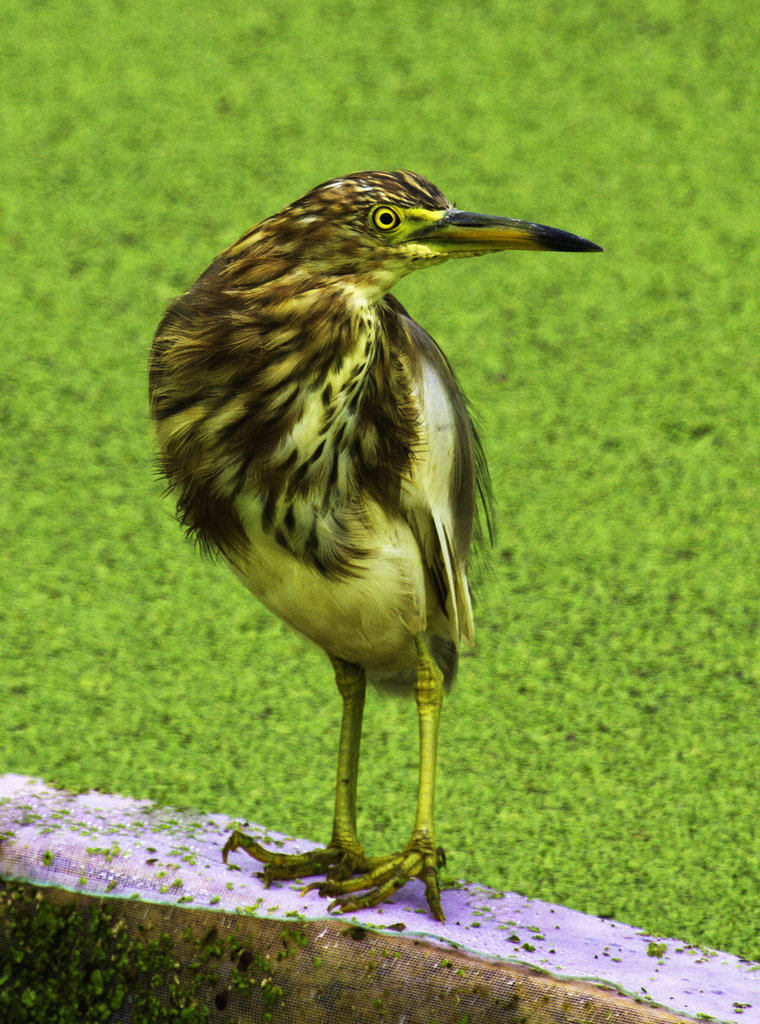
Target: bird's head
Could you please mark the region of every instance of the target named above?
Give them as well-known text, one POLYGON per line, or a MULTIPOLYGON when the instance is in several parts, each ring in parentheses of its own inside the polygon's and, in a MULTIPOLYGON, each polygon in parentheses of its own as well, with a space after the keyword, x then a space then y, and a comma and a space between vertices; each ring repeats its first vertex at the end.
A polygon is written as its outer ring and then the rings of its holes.
POLYGON ((365 293, 368 298, 380 298, 402 277, 417 268, 450 259, 481 255, 508 249, 571 251, 599 251, 600 247, 574 234, 527 221, 462 211, 454 207, 440 190, 428 180, 410 171, 384 172, 367 171, 352 174, 323 183, 253 229, 241 242, 263 247, 297 263, 304 273, 338 279, 365 293))

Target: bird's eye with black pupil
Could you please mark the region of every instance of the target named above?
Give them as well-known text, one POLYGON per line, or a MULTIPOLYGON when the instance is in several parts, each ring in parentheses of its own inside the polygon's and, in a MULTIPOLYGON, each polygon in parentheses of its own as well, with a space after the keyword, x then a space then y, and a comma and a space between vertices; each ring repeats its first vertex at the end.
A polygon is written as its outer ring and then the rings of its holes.
POLYGON ((385 232, 391 231, 399 226, 401 219, 398 213, 392 207, 382 206, 377 206, 371 211, 370 216, 371 223, 379 230, 385 232))

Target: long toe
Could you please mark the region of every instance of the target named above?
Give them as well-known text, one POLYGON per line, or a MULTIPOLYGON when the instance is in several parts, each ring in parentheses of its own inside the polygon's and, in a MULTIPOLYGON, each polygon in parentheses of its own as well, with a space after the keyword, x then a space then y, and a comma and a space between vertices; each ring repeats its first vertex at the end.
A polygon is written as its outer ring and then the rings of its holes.
POLYGON ((387 899, 401 888, 412 878, 417 877, 425 884, 425 895, 433 916, 441 922, 445 920, 441 905, 438 869, 440 862, 440 854, 426 837, 414 836, 403 851, 383 857, 367 859, 364 865, 370 869, 357 877, 313 883, 309 888, 315 888, 324 896, 333 898, 328 910, 340 913, 352 912, 373 907, 387 899))
POLYGON ((241 849, 254 859, 264 864, 264 880, 267 887, 273 880, 287 880, 325 874, 328 878, 345 879, 358 870, 362 859, 361 846, 349 850, 335 843, 300 854, 286 854, 268 850, 252 838, 237 830, 230 835, 221 853, 225 864, 230 853, 241 849))

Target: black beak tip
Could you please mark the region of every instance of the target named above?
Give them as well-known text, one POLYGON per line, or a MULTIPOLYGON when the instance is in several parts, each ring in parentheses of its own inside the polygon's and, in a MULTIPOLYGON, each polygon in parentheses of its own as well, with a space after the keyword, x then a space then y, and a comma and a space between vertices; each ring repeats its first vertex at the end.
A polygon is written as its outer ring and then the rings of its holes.
POLYGON ((576 252, 603 252, 602 247, 580 236, 558 229, 550 228, 543 225, 536 225, 536 236, 545 248, 553 251, 576 252))

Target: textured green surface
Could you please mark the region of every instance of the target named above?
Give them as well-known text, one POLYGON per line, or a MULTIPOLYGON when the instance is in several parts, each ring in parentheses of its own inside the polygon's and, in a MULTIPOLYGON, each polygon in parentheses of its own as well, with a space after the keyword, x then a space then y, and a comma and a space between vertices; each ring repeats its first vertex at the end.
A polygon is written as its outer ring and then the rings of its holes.
MULTIPOLYGON (((3 770, 231 813, 312 838, 329 832, 339 705, 327 661, 257 607, 223 567, 202 562, 183 539, 153 477, 144 370, 149 342, 164 305, 245 228, 327 177, 352 170, 406 166, 431 177, 462 208, 530 218, 583 234, 606 247, 604 256, 518 253, 447 266, 403 281, 396 294, 443 344, 479 412, 498 504, 499 544, 479 592, 477 645, 443 711, 438 827, 452 876, 490 883, 756 957, 760 956, 759 638, 760 354, 758 350, 758 7, 750 3, 552 4, 452 3, 211 4, 24 3, 6 0, 0 66, 1 387, 0 542, 3 770)), ((417 726, 410 701, 369 700, 360 783, 360 830, 373 853, 405 842, 413 814, 417 726)))
POLYGON ((279 926, 280 936, 272 960, 266 955, 271 949, 271 925, 255 935, 260 952, 253 952, 241 938, 234 917, 215 920, 207 911, 185 916, 172 909, 142 904, 138 910, 127 900, 74 899, 58 890, 46 890, 12 882, 0 886, 0 1009, 7 1024, 37 1024, 42 1021, 60 1024, 108 1024, 120 1010, 119 1019, 149 1024, 204 1024, 215 1020, 271 1022, 284 993, 272 975, 283 972, 280 963, 309 941, 298 929, 279 926))

